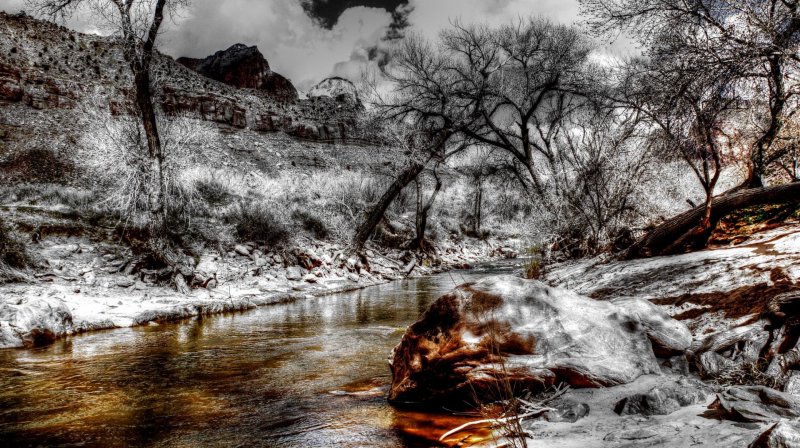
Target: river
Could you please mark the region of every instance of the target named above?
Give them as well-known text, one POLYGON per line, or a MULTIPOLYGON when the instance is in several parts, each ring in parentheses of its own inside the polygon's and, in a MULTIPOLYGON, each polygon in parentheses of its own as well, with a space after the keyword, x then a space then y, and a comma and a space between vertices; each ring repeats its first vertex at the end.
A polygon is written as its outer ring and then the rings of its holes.
MULTIPOLYGON (((385 397, 390 379, 387 362, 390 351, 399 341, 406 326, 414 322, 435 298, 456 284, 517 269, 515 263, 508 262, 430 277, 400 281, 356 291, 195 320, 97 332, 71 337, 44 348, 28 350, 0 350, 0 446, 145 446, 194 447, 198 446, 333 447, 434 447, 440 434, 469 420, 443 411, 436 413, 397 409, 387 404, 385 397)), ((487 435, 478 433, 475 440, 487 435)))

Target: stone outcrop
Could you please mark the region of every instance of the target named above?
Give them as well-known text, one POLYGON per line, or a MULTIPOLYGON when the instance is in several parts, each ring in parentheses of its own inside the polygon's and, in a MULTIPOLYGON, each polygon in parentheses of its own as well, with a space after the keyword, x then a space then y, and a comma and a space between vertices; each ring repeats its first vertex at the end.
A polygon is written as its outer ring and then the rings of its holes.
POLYGON ((290 81, 279 74, 272 71, 267 61, 256 46, 248 46, 241 44, 236 44, 227 49, 219 51, 203 59, 179 58, 177 62, 207 77, 224 83, 234 87, 256 89, 263 90, 273 97, 286 100, 296 100, 298 96, 297 91, 290 81))
POLYGON ((800 398, 763 386, 735 386, 717 395, 715 402, 710 405, 711 409, 719 410, 724 418, 736 421, 744 422, 767 423, 776 421, 782 418, 800 418, 800 398))
POLYGON ((631 311, 613 303, 592 300, 563 289, 549 287, 542 283, 509 276, 500 276, 472 284, 465 284, 438 299, 415 324, 408 328, 401 342, 393 351, 390 361, 393 378, 389 399, 396 403, 410 402, 414 403, 470 399, 473 392, 484 398, 501 383, 533 390, 564 382, 574 387, 603 387, 629 383, 644 374, 660 372, 653 346, 660 351, 674 353, 685 349, 687 330, 647 302, 631 307, 631 311))
POLYGON ((238 128, 245 128, 247 124, 247 113, 245 109, 237 105, 233 100, 212 94, 196 94, 191 92, 165 87, 163 91, 162 103, 165 113, 172 114, 189 113, 200 117, 205 120, 229 125, 238 128))

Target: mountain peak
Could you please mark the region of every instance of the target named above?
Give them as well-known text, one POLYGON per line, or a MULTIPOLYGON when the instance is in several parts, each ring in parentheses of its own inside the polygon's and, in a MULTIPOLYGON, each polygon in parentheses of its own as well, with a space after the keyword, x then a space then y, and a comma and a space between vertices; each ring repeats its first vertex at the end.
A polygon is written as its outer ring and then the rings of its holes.
POLYGON ((291 100, 297 99, 297 92, 291 82, 279 74, 272 71, 268 62, 256 46, 248 46, 238 42, 225 50, 221 50, 203 59, 185 58, 179 58, 177 62, 207 77, 235 87, 256 89, 265 91, 276 98, 291 100))
POLYGON ((352 100, 356 102, 360 102, 356 86, 350 81, 344 78, 336 76, 333 76, 325 79, 310 89, 307 95, 310 98, 327 96, 336 99, 349 97, 352 100))

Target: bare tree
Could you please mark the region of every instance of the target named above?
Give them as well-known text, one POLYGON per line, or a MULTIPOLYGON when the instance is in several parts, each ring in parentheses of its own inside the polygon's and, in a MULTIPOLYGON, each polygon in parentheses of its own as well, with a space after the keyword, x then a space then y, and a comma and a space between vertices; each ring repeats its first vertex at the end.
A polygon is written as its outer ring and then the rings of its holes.
POLYGON ((780 0, 581 0, 583 12, 590 17, 590 24, 599 32, 630 33, 648 48, 659 46, 666 35, 674 41, 673 49, 679 49, 683 55, 691 57, 700 71, 724 75, 737 85, 738 93, 753 106, 753 136, 750 154, 749 177, 744 186, 757 187, 764 185, 764 177, 768 167, 782 156, 773 145, 779 135, 787 117, 797 106, 800 35, 800 5, 798 1, 780 0), (765 101, 756 100, 763 93, 768 94, 765 101))
MULTIPOLYGON (((661 43, 651 48, 651 58, 631 61, 626 69, 626 75, 619 88, 618 101, 641 115, 656 126, 652 136, 666 154, 674 154, 681 158, 692 170, 705 192, 704 211, 702 218, 691 234, 701 246, 716 223, 711 222, 713 200, 716 187, 722 173, 726 156, 730 155, 734 144, 730 128, 740 113, 740 104, 735 95, 735 85, 723 74, 702 72, 702 61, 697 61, 696 56, 682 54, 667 34, 661 43)), ((687 235, 675 242, 677 248, 685 242, 687 235)))
POLYGON ((392 68, 383 74, 392 83, 393 89, 389 95, 381 94, 377 85, 368 86, 367 101, 375 110, 371 127, 382 135, 380 141, 405 151, 406 157, 405 167, 400 171, 376 204, 369 210, 354 234, 351 247, 357 253, 361 253, 365 244, 374 232, 391 203, 398 197, 404 188, 414 182, 431 162, 441 163, 464 149, 466 145, 461 135, 462 130, 478 119, 471 112, 474 108, 458 94, 461 86, 450 67, 450 59, 427 41, 417 36, 410 36, 394 51, 392 68))
POLYGON ((636 200, 636 191, 651 173, 650 169, 654 154, 652 142, 647 136, 647 122, 638 118, 636 114, 622 115, 613 110, 587 110, 563 123, 558 142, 559 148, 555 181, 557 201, 566 204, 563 214, 567 215, 564 232, 579 233, 583 241, 562 241, 562 245, 571 245, 573 250, 594 254, 605 250, 617 236, 626 230, 642 211, 636 200))
POLYGON ((543 19, 531 18, 503 27, 466 26, 458 23, 442 34, 437 46, 417 36, 410 36, 396 51, 384 74, 394 87, 392 94, 372 102, 382 117, 422 131, 424 138, 414 140, 422 143, 414 151, 425 156, 411 164, 390 187, 378 205, 357 230, 353 245, 358 251, 379 222, 388 205, 406 185, 413 181, 431 160, 441 163, 471 144, 483 145, 506 152, 524 172, 519 178, 526 188, 544 196, 546 180, 539 173, 536 160, 542 156, 552 161, 555 157, 553 145, 558 122, 575 109, 581 107, 581 101, 576 93, 584 78, 589 47, 576 28, 555 25, 543 19))
POLYGON ((133 75, 134 105, 145 134, 152 176, 156 183, 149 198, 150 218, 150 228, 153 238, 160 235, 166 230, 167 208, 167 194, 163 167, 164 155, 158 127, 157 116, 153 100, 151 81, 151 67, 154 57, 156 41, 165 17, 175 13, 177 8, 187 4, 189 0, 28 0, 29 4, 39 13, 55 19, 68 17, 79 11, 88 11, 98 20, 104 22, 111 32, 119 36, 123 55, 133 75))
POLYGON ((151 175, 154 182, 149 195, 149 238, 147 244, 153 253, 175 269, 175 282, 179 290, 187 292, 185 276, 191 276, 193 263, 170 248, 163 237, 167 231, 168 195, 164 169, 165 156, 159 132, 156 110, 154 106, 151 79, 151 68, 156 51, 155 46, 164 18, 176 13, 178 8, 187 4, 189 0, 27 0, 30 6, 39 13, 54 19, 65 18, 77 13, 86 11, 103 24, 114 34, 118 36, 123 56, 133 74, 134 110, 140 121, 146 139, 151 175))
MULTIPOLYGON (((477 146, 468 152, 457 168, 457 170, 467 176, 470 180, 474 189, 474 196, 471 215, 468 223, 470 232, 475 236, 480 236, 483 220, 484 196, 487 180, 498 173, 508 176, 512 176, 513 165, 504 163, 507 162, 495 157, 495 150, 482 146, 477 146)), ((519 184, 524 184, 521 180, 519 184)))
POLYGON ((434 188, 427 200, 423 201, 423 193, 419 176, 416 180, 416 200, 415 238, 409 243, 409 248, 421 251, 429 251, 433 248, 427 242, 425 235, 427 228, 429 214, 443 185, 442 181, 437 171, 439 165, 436 165, 432 168, 431 173, 434 179, 434 188))
POLYGON ((530 18, 496 28, 455 24, 452 29, 443 34, 443 47, 451 62, 449 68, 459 87, 457 93, 477 119, 462 131, 473 142, 505 152, 527 172, 523 179, 540 198, 545 196, 547 180, 537 165, 541 161, 546 164, 554 162, 558 151, 555 144, 560 122, 572 113, 585 105, 584 94, 589 83, 588 58, 591 47, 576 28, 554 24, 546 19, 530 18))

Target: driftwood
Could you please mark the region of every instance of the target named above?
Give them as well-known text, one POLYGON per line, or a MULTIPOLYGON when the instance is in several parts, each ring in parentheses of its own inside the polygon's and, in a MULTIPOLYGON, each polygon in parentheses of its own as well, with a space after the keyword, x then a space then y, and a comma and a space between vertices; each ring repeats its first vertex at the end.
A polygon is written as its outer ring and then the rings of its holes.
MULTIPOLYGON (((692 235, 700 224, 704 216, 705 207, 700 205, 665 222, 638 241, 625 252, 625 258, 632 259, 643 257, 674 254, 682 251, 687 244, 697 243, 699 238, 701 244, 705 245, 710 232, 702 232, 692 235)), ((776 186, 748 189, 725 195, 715 198, 712 203, 711 222, 711 229, 727 214, 740 209, 753 206, 779 204, 800 203, 800 181, 776 186)))

